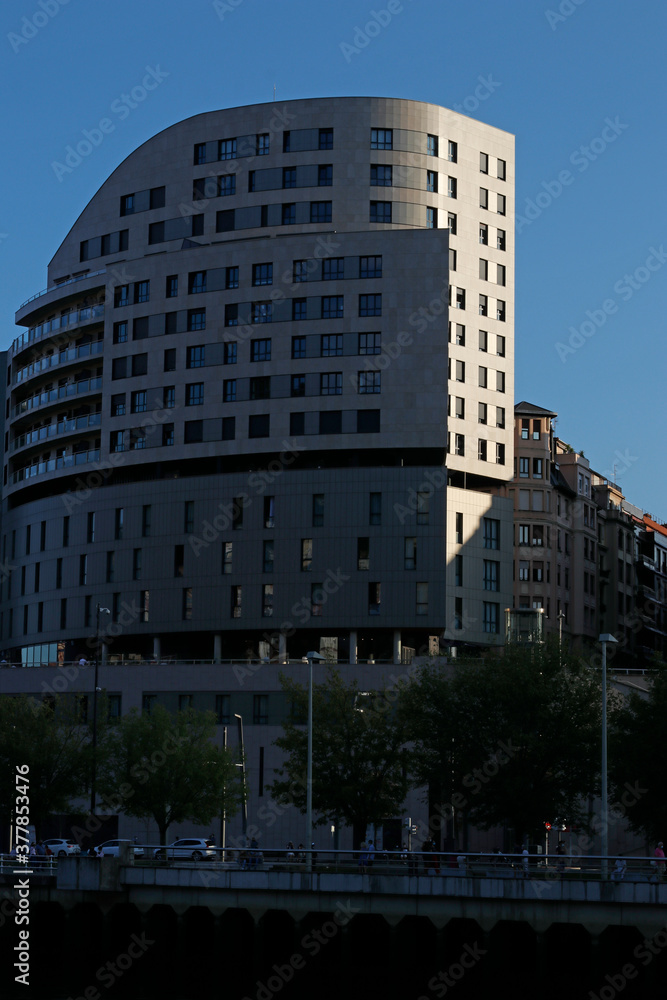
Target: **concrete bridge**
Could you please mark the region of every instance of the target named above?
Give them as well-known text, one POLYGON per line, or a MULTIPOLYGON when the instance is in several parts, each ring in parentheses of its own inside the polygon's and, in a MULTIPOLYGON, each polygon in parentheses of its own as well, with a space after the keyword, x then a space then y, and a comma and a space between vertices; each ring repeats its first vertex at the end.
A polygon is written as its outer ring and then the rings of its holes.
MULTIPOLYGON (((124 864, 117 859, 67 858, 59 862, 56 876, 34 876, 29 889, 35 951, 70 993, 96 981, 97 972, 116 956, 125 956, 145 944, 123 975, 123 996, 191 996, 185 989, 207 990, 218 980, 222 961, 230 984, 224 996, 268 1000, 270 996, 342 996, 439 997, 448 980, 457 986, 456 997, 479 996, 502 976, 510 990, 564 997, 615 996, 620 983, 642 984, 639 996, 652 996, 667 983, 667 885, 578 879, 495 877, 492 872, 472 877, 445 868, 440 875, 361 874, 324 871, 235 870, 221 864, 157 866, 124 864), (72 942, 87 971, 70 982, 72 942)), ((17 899, 9 877, 1 876, 7 884, 0 886, 0 962, 16 929, 9 918, 17 899)))

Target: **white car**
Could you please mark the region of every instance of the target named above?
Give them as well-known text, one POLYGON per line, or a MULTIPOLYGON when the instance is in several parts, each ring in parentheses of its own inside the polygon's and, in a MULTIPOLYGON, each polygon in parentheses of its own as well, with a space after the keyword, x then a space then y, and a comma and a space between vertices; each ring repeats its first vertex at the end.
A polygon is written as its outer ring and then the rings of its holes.
POLYGON ((154 857, 158 860, 181 858, 188 858, 194 861, 209 860, 214 860, 217 852, 213 849, 214 841, 200 838, 185 838, 178 840, 163 848, 157 848, 154 852, 154 857))
POLYGON ((80 846, 74 841, 70 839, 52 838, 43 841, 44 847, 49 849, 54 857, 62 857, 80 854, 80 846))
MULTIPOLYGON (((130 844, 131 841, 124 839, 113 839, 105 842, 97 848, 97 853, 106 856, 119 857, 120 844, 130 844)), ((144 856, 144 851, 142 847, 134 847, 134 855, 136 859, 144 856)))

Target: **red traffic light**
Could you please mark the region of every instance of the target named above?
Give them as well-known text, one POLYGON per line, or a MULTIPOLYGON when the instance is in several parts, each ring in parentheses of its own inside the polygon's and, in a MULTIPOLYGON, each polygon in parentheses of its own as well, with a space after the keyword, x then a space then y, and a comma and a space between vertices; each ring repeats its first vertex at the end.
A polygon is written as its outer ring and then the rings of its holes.
POLYGON ((549 821, 545 821, 544 825, 547 830, 551 830, 552 826, 552 825, 549 821))

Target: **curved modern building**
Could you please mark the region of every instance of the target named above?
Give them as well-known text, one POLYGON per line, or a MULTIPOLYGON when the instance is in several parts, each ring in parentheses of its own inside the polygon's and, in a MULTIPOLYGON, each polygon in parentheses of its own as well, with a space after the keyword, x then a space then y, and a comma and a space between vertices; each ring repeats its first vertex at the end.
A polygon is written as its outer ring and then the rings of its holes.
POLYGON ((7 655, 29 664, 69 660, 95 648, 98 627, 107 658, 212 659, 301 656, 312 650, 331 650, 351 662, 400 656, 445 641, 500 642, 502 610, 511 603, 511 503, 493 492, 512 477, 513 425, 514 142, 511 135, 435 105, 396 99, 332 98, 236 108, 196 115, 159 133, 126 158, 95 194, 48 265, 48 289, 21 305, 16 318, 23 330, 7 353, 2 543, 2 643, 7 655))

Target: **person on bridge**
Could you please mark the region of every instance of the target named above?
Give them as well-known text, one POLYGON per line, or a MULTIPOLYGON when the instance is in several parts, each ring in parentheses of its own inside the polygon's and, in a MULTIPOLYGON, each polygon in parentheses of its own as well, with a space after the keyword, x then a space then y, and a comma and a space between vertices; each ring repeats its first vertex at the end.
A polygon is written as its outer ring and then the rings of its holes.
POLYGON ((665 871, 665 855, 663 842, 658 842, 658 843, 654 853, 656 860, 655 864, 657 879, 663 879, 665 871))

